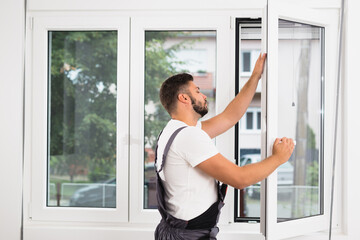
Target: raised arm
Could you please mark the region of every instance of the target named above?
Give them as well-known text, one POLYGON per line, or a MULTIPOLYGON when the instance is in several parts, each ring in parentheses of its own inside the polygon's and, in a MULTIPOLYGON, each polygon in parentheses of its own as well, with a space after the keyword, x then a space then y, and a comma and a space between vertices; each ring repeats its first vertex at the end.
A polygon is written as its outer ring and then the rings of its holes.
POLYGON ((245 113, 254 95, 259 81, 263 72, 264 65, 266 57, 266 54, 260 54, 253 71, 251 76, 247 82, 241 90, 233 100, 229 104, 222 113, 219 114, 212 118, 202 122, 202 129, 212 138, 213 138, 223 133, 235 125, 245 113))
POLYGON ((285 138, 279 139, 279 138, 275 140, 273 148, 273 155, 259 162, 242 166, 240 167, 228 160, 223 156, 220 153, 208 159, 196 166, 196 167, 200 169, 207 174, 222 182, 234 187, 234 188, 241 189, 254 184, 262 180, 272 173, 276 168, 287 161, 290 157, 293 151, 294 147, 294 143, 292 139, 285 138))

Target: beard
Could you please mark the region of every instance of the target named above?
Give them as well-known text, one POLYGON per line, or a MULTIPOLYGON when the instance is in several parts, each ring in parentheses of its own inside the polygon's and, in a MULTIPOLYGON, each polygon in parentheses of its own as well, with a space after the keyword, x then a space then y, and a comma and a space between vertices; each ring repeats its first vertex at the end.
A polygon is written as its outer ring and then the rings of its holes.
POLYGON ((199 101, 195 101, 195 100, 191 95, 190 97, 192 105, 193 108, 195 112, 199 114, 202 118, 204 116, 208 113, 208 109, 206 105, 207 101, 205 100, 203 107, 199 101))

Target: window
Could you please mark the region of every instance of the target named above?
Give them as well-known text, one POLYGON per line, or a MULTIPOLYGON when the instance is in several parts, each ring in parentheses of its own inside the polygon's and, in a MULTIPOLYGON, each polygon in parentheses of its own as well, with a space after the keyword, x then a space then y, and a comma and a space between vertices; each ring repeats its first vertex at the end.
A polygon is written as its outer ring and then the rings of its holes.
MULTIPOLYGON (((289 162, 289 178, 293 180, 289 186, 285 188, 278 185, 278 221, 282 221, 316 215, 323 214, 323 191, 321 184, 323 177, 323 173, 321 169, 323 164, 323 133, 322 129, 323 123, 323 91, 322 80, 324 76, 322 71, 323 67, 323 28, 289 21, 279 20, 279 41, 278 45, 279 49, 278 108, 278 134, 281 136, 288 136, 296 140, 297 144, 293 153, 293 157, 289 162), (291 71, 292 75, 288 75, 291 71)), ((280 170, 284 168, 279 168, 278 175, 280 174, 280 170)))
MULTIPOLYGON (((203 92, 208 97, 210 110, 209 117, 222 112, 248 79, 264 42, 260 32, 265 29, 260 24, 260 8, 253 12, 233 11, 236 16, 250 15, 252 20, 242 19, 236 23, 237 33, 229 22, 228 12, 224 11, 218 16, 203 16, 194 12, 183 18, 183 9, 157 15, 150 10, 146 13, 129 10, 126 17, 119 17, 118 13, 102 15, 96 12, 88 13, 57 13, 51 16, 43 12, 30 12, 33 22, 27 42, 27 58, 26 89, 24 226, 35 234, 41 232, 42 236, 55 232, 52 227, 42 231, 50 224, 69 235, 75 232, 67 226, 75 223, 82 235, 108 231, 114 226, 126 239, 145 239, 153 237, 153 228, 160 219, 156 206, 153 162, 156 137, 169 117, 159 104, 157 96, 161 82, 174 73, 181 71, 191 72, 203 92), (100 223, 100 227, 91 231, 86 230, 100 223), (74 200, 82 198, 89 202, 74 200), (231 82, 235 75, 236 83, 231 82)), ((336 33, 330 26, 335 26, 336 19, 324 25, 311 20, 314 14, 308 16, 306 23, 302 23, 296 13, 291 12, 296 21, 282 12, 282 20, 263 25, 279 28, 280 37, 274 37, 269 32, 269 52, 266 78, 261 80, 249 108, 235 129, 235 145, 233 129, 214 139, 219 150, 229 161, 234 159, 239 166, 257 162, 270 153, 270 145, 278 135, 293 136, 300 147, 301 138, 295 134, 301 120, 298 112, 300 99, 307 99, 307 122, 301 132, 307 134, 305 149, 305 168, 300 172, 301 158, 294 154, 291 159, 266 180, 266 192, 263 181, 240 191, 229 188, 220 220, 223 236, 233 238, 249 234, 253 239, 275 238, 302 233, 304 229, 321 229, 325 222, 328 191, 328 167, 322 159, 329 159, 329 130, 331 126, 331 88, 334 64, 329 63, 334 57, 336 33), (298 73, 300 53, 310 49, 311 63, 308 67, 310 79, 305 87, 309 90, 308 98, 301 98, 298 73), (295 225, 302 223, 305 217, 310 226, 297 230, 295 225), (307 176, 302 183, 294 176, 301 172, 307 176), (284 69, 277 66, 293 63, 298 67, 284 69), (266 233, 264 229, 263 223, 268 224, 266 233), (324 62, 324 53, 329 54, 324 62)), ((267 13, 277 12, 273 7, 267 13)))
POLYGON ((242 54, 242 72, 251 72, 251 52, 245 51, 243 51, 242 54))
MULTIPOLYGON (((244 115, 240 121, 240 131, 243 133, 251 133, 251 132, 260 134, 261 126, 261 108, 257 107, 249 107, 244 115)), ((261 100, 255 96, 251 104, 256 105, 261 100)))
POLYGON ((334 43, 333 36, 335 36, 333 21, 331 17, 318 11, 306 9, 295 9, 285 4, 281 6, 273 2, 268 5, 267 32, 268 61, 266 82, 267 88, 267 123, 266 156, 271 154, 272 143, 276 137, 287 136, 296 140, 296 146, 292 156, 286 165, 280 167, 266 179, 266 200, 262 201, 266 208, 266 234, 269 239, 287 238, 308 232, 318 231, 329 228, 327 224, 329 213, 326 208, 328 192, 330 187, 330 163, 324 159, 330 159, 329 153, 332 148, 330 141, 331 132, 323 130, 331 126, 332 119, 328 112, 331 106, 326 107, 324 103, 329 104, 330 97, 326 101, 325 97, 332 94, 328 87, 334 82, 334 76, 325 73, 334 67, 334 63, 328 56, 335 56, 332 47, 334 43), (281 181, 288 184, 285 186, 280 186, 281 181), (280 179, 281 173, 285 175, 280 179), (287 172, 283 171, 286 166, 287 172))
POLYGON ((251 49, 253 47, 251 44, 246 44, 242 47, 246 48, 243 50, 241 50, 241 59, 240 63, 241 69, 240 67, 241 72, 241 76, 250 76, 255 65, 257 59, 260 53, 259 46, 255 49, 251 49), (249 48, 251 48, 250 49, 246 49, 249 48))
MULTIPOLYGON (((229 57, 229 52, 225 42, 229 40, 226 33, 230 29, 226 27, 227 19, 221 17, 208 19, 201 17, 177 18, 173 17, 157 18, 135 17, 132 21, 132 44, 130 102, 131 100, 130 125, 131 138, 137 141, 130 146, 130 189, 130 222, 155 222, 159 221, 155 191, 156 187, 154 167, 154 152, 157 136, 168 121, 170 117, 160 104, 158 96, 160 86, 163 81, 172 75, 179 72, 188 72, 192 74, 195 82, 203 93, 207 95, 209 104, 209 113, 206 117, 214 116, 225 104, 226 98, 223 103, 216 100, 221 96, 226 96, 225 92, 231 87, 230 83, 218 84, 217 79, 228 79, 229 68, 218 60, 226 56, 229 57)), ((218 145, 217 138, 215 143, 229 153, 229 144, 223 143, 218 145)))
POLYGON ((92 207, 116 207, 116 128, 117 54, 117 31, 48 31, 49 60, 48 99, 48 131, 49 135, 48 140, 48 181, 47 206, 92 207))
MULTIPOLYGON (((235 133, 235 143, 237 164, 241 166, 261 161, 261 91, 257 89, 248 109, 241 119, 235 133)), ((236 19, 236 34, 238 38, 236 45, 238 54, 235 60, 240 63, 240 69, 237 70, 236 88, 236 92, 240 91, 250 77, 256 61, 260 53, 261 43, 261 19, 236 19)), ((235 190, 235 222, 258 222, 260 219, 260 182, 241 190, 235 190)), ((261 86, 261 79, 258 85, 261 86)))
POLYGON ((170 117, 161 104, 159 98, 159 90, 162 82, 170 76, 177 73, 183 72, 187 72, 193 75, 195 84, 200 88, 201 92, 207 96, 209 113, 204 117, 209 118, 215 115, 216 95, 215 69, 216 63, 216 31, 145 31, 145 93, 144 103, 145 107, 144 120, 144 209, 157 209, 156 188, 156 176, 154 168, 156 141, 158 135, 170 119, 170 117))
POLYGON ((90 19, 84 19, 80 17, 54 18, 44 16, 34 19, 32 62, 36 62, 31 83, 34 90, 31 94, 32 108, 33 112, 28 116, 31 121, 31 131, 33 135, 29 135, 32 148, 30 158, 33 165, 31 175, 32 190, 31 195, 31 218, 35 220, 53 220, 121 222, 128 219, 127 167, 128 163, 128 119, 119 117, 119 114, 128 114, 128 108, 120 108, 119 102, 126 105, 128 101, 128 89, 129 19, 120 17, 94 17, 90 19), (106 209, 106 211, 96 211, 96 209, 106 209))

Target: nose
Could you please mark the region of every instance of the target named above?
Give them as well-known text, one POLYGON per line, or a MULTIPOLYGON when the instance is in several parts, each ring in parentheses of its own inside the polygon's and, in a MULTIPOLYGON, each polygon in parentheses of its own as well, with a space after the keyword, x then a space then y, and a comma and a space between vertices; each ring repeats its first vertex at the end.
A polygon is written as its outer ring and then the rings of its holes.
POLYGON ((205 101, 207 98, 207 96, 202 93, 201 93, 203 98, 204 98, 205 101))

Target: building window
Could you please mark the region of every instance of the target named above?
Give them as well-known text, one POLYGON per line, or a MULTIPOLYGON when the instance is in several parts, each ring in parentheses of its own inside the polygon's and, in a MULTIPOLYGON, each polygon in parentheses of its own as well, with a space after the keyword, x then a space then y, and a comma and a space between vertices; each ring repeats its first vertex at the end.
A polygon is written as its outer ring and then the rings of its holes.
POLYGON ((244 47, 249 47, 241 51, 241 55, 240 68, 241 76, 250 76, 253 68, 254 68, 256 61, 260 53, 260 47, 254 49, 252 45, 248 45, 248 46, 245 45, 244 47))
POLYGON ((251 72, 251 52, 244 52, 246 51, 242 52, 242 72, 251 72))
POLYGON ((116 207, 116 117, 117 67, 117 31, 48 31, 49 56, 48 93, 48 181, 47 206, 58 207, 89 207, 112 208, 116 207))
POLYGON ((248 130, 253 129, 253 112, 247 112, 246 115, 246 129, 248 130))
MULTIPOLYGON (((260 134, 261 124, 261 108, 257 107, 249 107, 248 109, 240 121, 240 131, 245 133, 248 132, 255 132, 259 134, 260 134)), ((255 100, 252 102, 256 102, 256 98, 255 100)))

